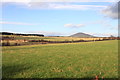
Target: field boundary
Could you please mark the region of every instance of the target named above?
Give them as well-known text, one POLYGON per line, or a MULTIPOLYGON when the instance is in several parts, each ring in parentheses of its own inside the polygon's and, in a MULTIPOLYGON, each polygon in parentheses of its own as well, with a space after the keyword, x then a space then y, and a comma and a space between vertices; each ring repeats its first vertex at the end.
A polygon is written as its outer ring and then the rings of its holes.
POLYGON ((23 39, 23 42, 19 42, 22 40, 16 40, 18 41, 12 44, 11 43, 9 40, 7 42, 0 44, 0 46, 19 46, 26 45, 30 45, 43 44, 51 44, 64 43, 75 43, 86 42, 90 42, 103 41, 107 41, 105 40, 81 40, 67 41, 55 41, 41 40, 33 40, 25 41, 25 43, 23 39))

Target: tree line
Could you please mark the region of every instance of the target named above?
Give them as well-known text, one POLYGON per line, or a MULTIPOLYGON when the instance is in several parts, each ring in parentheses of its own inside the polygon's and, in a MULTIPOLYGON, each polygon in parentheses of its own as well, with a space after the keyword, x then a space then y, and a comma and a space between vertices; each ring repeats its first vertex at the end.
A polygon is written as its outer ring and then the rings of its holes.
POLYGON ((26 34, 16 33, 4 32, 0 32, 1 35, 11 35, 24 36, 39 36, 44 37, 44 35, 42 34, 26 34))

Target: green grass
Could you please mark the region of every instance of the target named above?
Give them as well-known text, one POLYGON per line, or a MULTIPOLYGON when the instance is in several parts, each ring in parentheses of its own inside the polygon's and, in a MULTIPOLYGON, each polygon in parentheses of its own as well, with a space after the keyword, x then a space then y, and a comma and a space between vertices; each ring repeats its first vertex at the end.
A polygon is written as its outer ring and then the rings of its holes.
POLYGON ((88 42, 75 43, 61 44, 53 44, 41 45, 21 46, 3 47, 2 53, 3 63, 3 69, 2 67, 3 73, 3 78, 93 78, 97 75, 101 76, 99 77, 112 78, 117 78, 118 76, 118 41, 116 40, 111 40, 109 41, 88 42))

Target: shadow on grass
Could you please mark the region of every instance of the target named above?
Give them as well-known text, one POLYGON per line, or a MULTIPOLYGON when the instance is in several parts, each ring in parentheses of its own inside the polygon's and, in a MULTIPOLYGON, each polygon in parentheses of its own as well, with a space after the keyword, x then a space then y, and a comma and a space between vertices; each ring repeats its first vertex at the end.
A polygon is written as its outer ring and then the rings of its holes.
POLYGON ((16 65, 3 65, 2 68, 2 78, 12 78, 16 75, 25 71, 26 70, 30 68, 28 67, 26 67, 26 66, 22 64, 23 65, 18 64, 16 65))

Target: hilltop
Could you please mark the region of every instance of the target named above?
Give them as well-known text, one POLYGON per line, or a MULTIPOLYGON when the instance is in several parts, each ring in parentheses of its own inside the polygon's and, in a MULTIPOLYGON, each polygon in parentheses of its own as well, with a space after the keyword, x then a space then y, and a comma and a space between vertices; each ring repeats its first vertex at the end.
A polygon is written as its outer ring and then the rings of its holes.
POLYGON ((96 37, 85 33, 80 32, 75 34, 74 34, 69 37, 74 37, 87 38, 92 38, 96 37))

